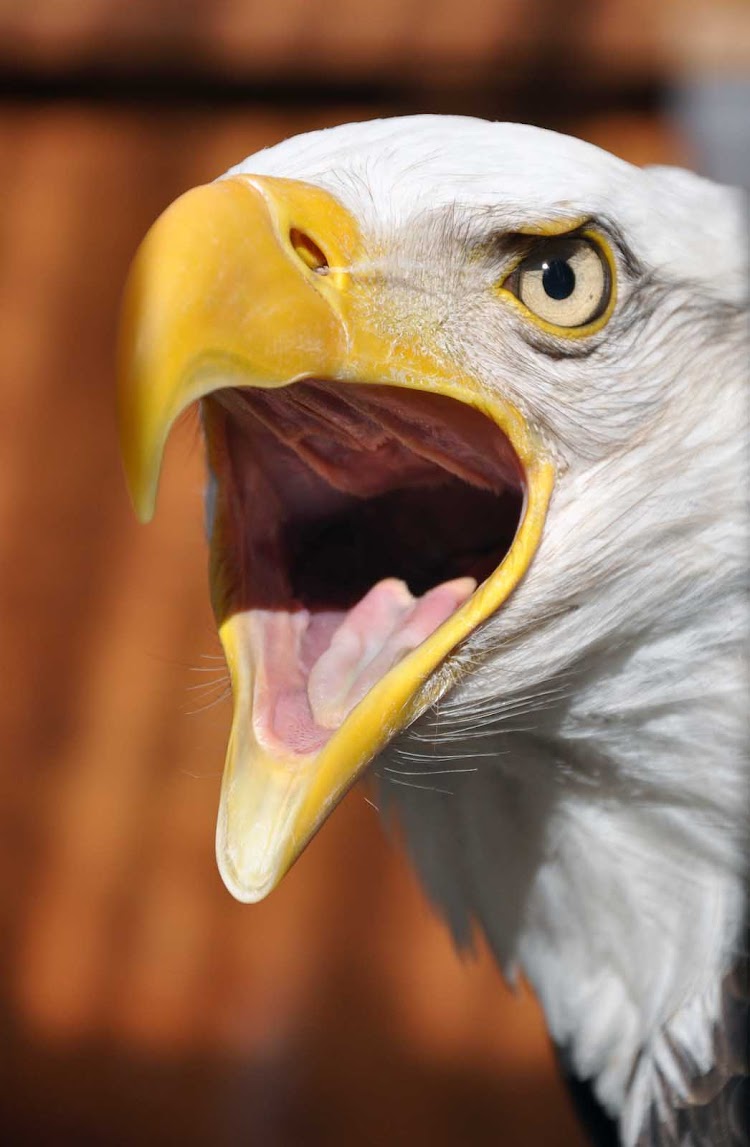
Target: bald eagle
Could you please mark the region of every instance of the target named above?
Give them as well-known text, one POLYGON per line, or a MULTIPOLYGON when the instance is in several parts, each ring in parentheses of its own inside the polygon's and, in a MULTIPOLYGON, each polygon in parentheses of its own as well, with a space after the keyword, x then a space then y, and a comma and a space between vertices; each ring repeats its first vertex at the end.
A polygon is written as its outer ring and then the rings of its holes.
POLYGON ((594 1096, 602 1134, 625 1145, 727 1145, 745 1141, 741 1088, 748 1067, 746 934, 748 853, 747 674, 747 241, 744 196, 680 169, 635 167, 583 141, 527 126, 452 117, 419 116, 348 125, 300 136, 252 156, 211 184, 188 191, 155 222, 136 255, 125 292, 119 353, 119 416, 123 457, 133 501, 144 521, 152 515, 165 437, 179 413, 199 400, 208 464, 207 522, 212 602, 233 685, 233 716, 218 817, 217 858, 225 885, 242 902, 258 901, 274 887, 348 788, 377 759, 385 804, 399 816, 416 869, 460 946, 481 928, 508 978, 523 973, 534 986, 567 1072, 594 1096))

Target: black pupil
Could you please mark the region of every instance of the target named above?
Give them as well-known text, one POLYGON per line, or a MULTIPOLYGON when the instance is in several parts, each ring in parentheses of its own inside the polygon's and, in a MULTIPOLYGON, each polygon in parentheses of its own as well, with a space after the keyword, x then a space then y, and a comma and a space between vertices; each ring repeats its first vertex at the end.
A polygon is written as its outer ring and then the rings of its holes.
POLYGON ((574 292, 576 280, 575 273, 568 262, 562 259, 556 259, 543 263, 543 271, 542 284, 547 296, 558 301, 566 299, 574 292))

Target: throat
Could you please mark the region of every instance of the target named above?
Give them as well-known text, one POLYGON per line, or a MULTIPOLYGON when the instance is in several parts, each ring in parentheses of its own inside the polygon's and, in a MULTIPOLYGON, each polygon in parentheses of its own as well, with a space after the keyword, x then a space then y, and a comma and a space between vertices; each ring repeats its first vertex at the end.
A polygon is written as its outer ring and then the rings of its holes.
MULTIPOLYGON (((609 803, 559 787, 549 800, 549 776, 555 769, 555 754, 540 758, 540 744, 519 734, 484 743, 480 762, 464 749, 467 768, 439 778, 451 796, 432 797, 429 767, 419 788, 391 785, 389 769, 383 769, 378 793, 385 807, 397 810, 411 855, 432 901, 441 909, 459 946, 471 945, 473 925, 481 927, 501 967, 511 977, 522 971, 540 1000, 551 1037, 578 1079, 591 1080, 596 1099, 622 1126, 624 1143, 632 1147, 652 1105, 663 1098, 664 1081, 678 1079, 687 1062, 700 1078, 714 1067, 716 1026, 722 1022, 720 987, 737 956, 746 907, 743 883, 736 871, 699 851, 688 829, 678 835, 673 817, 637 805, 609 803)), ((686 822, 702 830, 701 816, 685 812, 686 822)), ((461 761, 459 743, 451 760, 461 761)))
POLYGON ((669 839, 669 819, 627 807, 603 811, 600 806, 577 801, 560 810, 554 829, 556 852, 542 862, 529 901, 527 923, 519 938, 519 960, 542 1003, 552 1039, 563 1049, 576 1076, 592 1081, 595 1095, 608 1113, 621 1119, 624 1142, 633 1144, 651 1106, 659 1103, 665 1078, 674 1080, 689 1060, 697 1077, 708 1074, 715 1065, 714 1037, 719 1015, 721 983, 731 965, 744 912, 742 881, 713 861, 699 859, 686 840, 669 839))

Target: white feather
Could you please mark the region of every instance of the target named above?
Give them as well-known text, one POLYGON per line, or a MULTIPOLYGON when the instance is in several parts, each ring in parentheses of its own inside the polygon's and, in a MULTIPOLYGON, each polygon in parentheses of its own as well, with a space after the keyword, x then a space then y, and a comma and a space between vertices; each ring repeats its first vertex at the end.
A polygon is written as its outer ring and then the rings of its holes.
POLYGON ((440 670, 442 698, 388 752, 387 765, 421 773, 411 785, 382 783, 389 802, 397 806, 422 880, 463 944, 478 920, 509 974, 519 965, 539 992, 553 1039, 568 1046, 578 1073, 595 1078, 598 1097, 621 1121, 624 1143, 634 1143, 650 1106, 661 1102, 661 1079, 681 1088, 673 1047, 688 1051, 701 1069, 709 1067, 720 979, 730 965, 746 905, 748 798, 746 703, 747 411, 746 244, 740 194, 671 168, 638 169, 583 142, 529 127, 454 118, 418 117, 342 127, 291 140, 246 161, 236 169, 302 178, 332 190, 358 217, 378 257, 368 268, 376 315, 395 340, 407 325, 414 338, 448 353, 492 390, 502 390, 540 431, 557 460, 558 480, 544 537, 531 570, 511 600, 440 670), (601 218, 617 228, 640 266, 634 273, 621 266, 618 310, 587 357, 548 354, 525 338, 524 319, 497 302, 490 282, 465 256, 471 243, 496 230, 580 216, 601 218), (431 771, 441 771, 438 791, 431 791, 431 771), (444 776, 446 759, 460 771, 444 776))

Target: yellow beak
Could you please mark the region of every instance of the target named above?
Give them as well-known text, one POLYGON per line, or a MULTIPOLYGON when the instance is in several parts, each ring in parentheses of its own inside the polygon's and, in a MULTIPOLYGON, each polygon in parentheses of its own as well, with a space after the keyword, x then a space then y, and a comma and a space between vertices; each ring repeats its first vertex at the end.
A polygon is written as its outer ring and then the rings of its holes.
MULTIPOLYGON (((341 797, 384 744, 428 706, 451 681, 442 675, 439 686, 433 673, 454 647, 502 604, 523 575, 537 547, 553 482, 553 468, 518 411, 505 401, 491 399, 476 380, 461 373, 404 323, 398 335, 378 318, 383 300, 357 271, 368 254, 356 220, 333 196, 311 185, 271 177, 235 176, 188 192, 168 208, 148 233, 136 256, 125 291, 118 362, 118 408, 122 454, 135 510, 144 522, 152 517, 164 444, 174 420, 189 404, 223 387, 276 388, 310 377, 348 383, 379 383, 435 392, 475 406, 503 429, 525 470, 526 502, 516 537, 502 564, 446 622, 386 674, 357 705, 318 753, 280 756, 257 742, 252 723, 253 692, 261 667, 252 663, 247 636, 248 618, 221 586, 220 528, 214 528, 212 574, 214 607, 233 685, 234 713, 225 769, 217 832, 217 859, 226 886, 241 901, 257 901, 273 888, 341 797)), ((211 457, 213 431, 209 415, 205 428, 211 457)))

